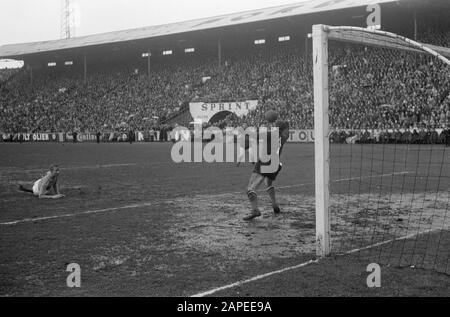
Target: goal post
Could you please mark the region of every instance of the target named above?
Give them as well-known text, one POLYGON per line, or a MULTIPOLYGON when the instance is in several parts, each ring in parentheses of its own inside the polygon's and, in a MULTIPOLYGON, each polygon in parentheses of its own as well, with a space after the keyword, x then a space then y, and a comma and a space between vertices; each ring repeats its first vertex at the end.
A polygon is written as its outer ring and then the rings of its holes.
POLYGON ((425 54, 439 60, 445 65, 450 65, 450 49, 420 43, 399 35, 385 31, 346 26, 329 26, 320 24, 313 26, 312 32, 313 50, 314 106, 315 159, 315 193, 316 239, 316 255, 321 257, 329 255, 332 251, 331 235, 330 204, 330 137, 331 129, 329 119, 330 100, 329 75, 329 41, 331 40, 371 47, 404 51, 414 54, 425 54))
POLYGON ((328 113, 329 109, 328 78, 328 37, 324 25, 313 25, 313 63, 314 85, 314 104, 315 148, 315 182, 316 216, 316 252, 317 256, 326 256, 330 254, 330 228, 329 205, 329 131, 329 117, 328 113))

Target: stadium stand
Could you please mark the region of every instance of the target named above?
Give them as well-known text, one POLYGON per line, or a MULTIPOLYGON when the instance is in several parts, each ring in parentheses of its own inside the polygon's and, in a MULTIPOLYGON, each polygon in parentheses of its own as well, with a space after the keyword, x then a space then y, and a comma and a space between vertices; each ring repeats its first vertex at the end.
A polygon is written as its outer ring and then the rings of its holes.
MULTIPOLYGON (((12 76, 2 75, 0 82, 0 131, 11 133, 29 132, 69 132, 74 131, 91 132, 170 130, 175 124, 186 126, 192 119, 187 111, 189 102, 218 102, 257 99, 260 105, 257 110, 240 119, 231 116, 213 124, 220 127, 241 125, 260 126, 268 109, 277 109, 281 119, 289 121, 294 129, 313 129, 313 106, 311 60, 302 48, 292 44, 275 44, 247 51, 225 54, 223 66, 219 68, 216 57, 200 55, 173 57, 152 67, 152 75, 149 80, 142 65, 125 64, 97 66, 90 70, 86 84, 80 72, 66 72, 49 69, 35 74, 31 86, 26 68, 12 76)), ((450 75, 431 63, 426 63, 421 56, 405 56, 400 59, 385 50, 350 50, 343 44, 333 47, 335 65, 345 65, 345 70, 336 74, 331 89, 332 102, 330 120, 333 128, 351 130, 378 129, 446 129, 450 121, 450 89, 441 89, 450 86, 450 75), (376 68, 384 76, 373 78, 372 70, 376 68), (361 94, 353 87, 365 85, 365 93, 361 94), (388 103, 392 106, 380 110, 380 106, 388 103), (422 81, 424 77, 433 78, 433 82, 422 81), (405 71, 417 68, 417 72, 405 71)), ((423 20, 419 40, 446 47, 450 46, 450 23, 426 26, 423 20)))

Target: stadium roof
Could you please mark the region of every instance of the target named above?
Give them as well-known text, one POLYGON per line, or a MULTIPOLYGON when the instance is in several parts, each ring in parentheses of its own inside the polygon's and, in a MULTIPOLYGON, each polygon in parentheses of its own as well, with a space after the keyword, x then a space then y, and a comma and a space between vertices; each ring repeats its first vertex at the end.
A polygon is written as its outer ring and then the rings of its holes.
POLYGON ((226 15, 194 20, 164 25, 145 27, 141 28, 105 33, 67 39, 50 41, 5 45, 0 47, 0 58, 20 57, 26 55, 60 50, 77 48, 145 39, 169 35, 230 26, 255 22, 309 14, 364 6, 375 4, 398 2, 401 0, 310 0, 310 1, 250 11, 242 12, 226 15))

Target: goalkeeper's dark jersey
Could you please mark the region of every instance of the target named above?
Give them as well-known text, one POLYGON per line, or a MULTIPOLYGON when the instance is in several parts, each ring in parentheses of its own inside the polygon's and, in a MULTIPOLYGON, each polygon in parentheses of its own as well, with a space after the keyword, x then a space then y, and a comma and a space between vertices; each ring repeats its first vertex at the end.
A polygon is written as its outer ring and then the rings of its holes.
MULTIPOLYGON (((274 132, 269 132, 267 135, 266 143, 267 154, 272 157, 272 150, 276 150, 276 154, 278 157, 278 161, 280 162, 278 170, 274 173, 261 173, 261 166, 271 166, 271 161, 264 163, 259 160, 258 161, 255 166, 254 172, 270 178, 275 180, 282 167, 281 160, 281 154, 284 146, 288 140, 288 137, 283 137, 281 134, 281 128, 278 136, 277 149, 272 149, 272 143, 271 141, 274 136, 274 132)), ((280 123, 277 127, 283 127, 288 126, 288 123, 280 123)))

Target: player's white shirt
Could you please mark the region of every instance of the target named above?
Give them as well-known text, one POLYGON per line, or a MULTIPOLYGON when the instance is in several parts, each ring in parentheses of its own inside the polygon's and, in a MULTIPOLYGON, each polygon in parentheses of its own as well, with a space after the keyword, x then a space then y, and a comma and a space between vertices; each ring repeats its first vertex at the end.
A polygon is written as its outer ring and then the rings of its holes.
MULTIPOLYGON (((41 192, 41 188, 46 187, 51 176, 51 174, 49 171, 45 176, 35 182, 32 189, 34 195, 39 196, 41 192)), ((47 192, 45 189, 43 189, 45 190, 41 193, 45 195, 47 192)))

